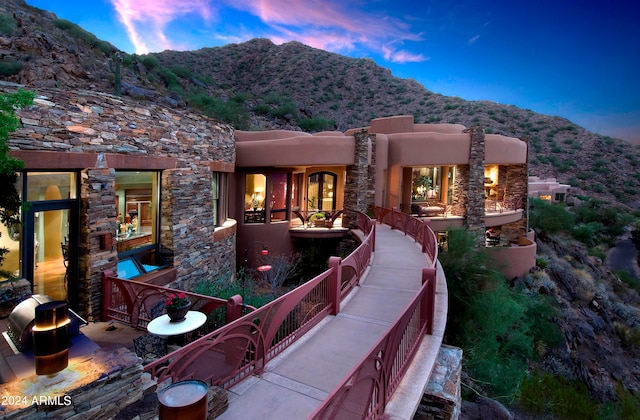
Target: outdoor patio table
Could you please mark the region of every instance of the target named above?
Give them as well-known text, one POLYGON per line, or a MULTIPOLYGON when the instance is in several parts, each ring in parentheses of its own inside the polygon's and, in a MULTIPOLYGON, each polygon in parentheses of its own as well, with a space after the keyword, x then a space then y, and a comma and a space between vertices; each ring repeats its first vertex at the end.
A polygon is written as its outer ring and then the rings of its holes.
POLYGON ((177 322, 171 322, 169 316, 165 314, 154 319, 146 326, 149 333, 160 336, 173 336, 185 334, 195 330, 202 326, 206 322, 207 317, 204 313, 197 311, 188 311, 184 320, 177 322))

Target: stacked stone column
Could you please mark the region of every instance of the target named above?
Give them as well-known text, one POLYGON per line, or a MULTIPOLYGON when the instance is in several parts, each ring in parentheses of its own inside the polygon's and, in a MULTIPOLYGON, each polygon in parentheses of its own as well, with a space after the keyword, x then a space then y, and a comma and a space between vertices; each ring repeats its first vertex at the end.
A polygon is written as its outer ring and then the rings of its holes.
POLYGON ((101 236, 105 234, 114 234, 116 229, 116 207, 115 170, 102 167, 84 169, 81 174, 80 189, 81 198, 79 243, 78 244, 79 307, 80 313, 90 320, 100 320, 101 296, 101 279, 103 270, 111 270, 117 272, 117 251, 114 238, 110 249, 101 249, 101 236))
POLYGON ((478 245, 484 246, 485 222, 484 224, 485 206, 484 176, 485 160, 485 140, 484 129, 479 126, 469 128, 470 138, 469 171, 467 194, 467 221, 467 229, 477 235, 478 239, 478 245))
POLYGON ((375 158, 376 154, 375 147, 375 135, 364 131, 355 134, 355 154, 354 165, 348 165, 346 172, 346 180, 344 202, 345 213, 343 217, 343 226, 353 229, 357 228, 357 217, 354 211, 360 211, 366 213, 374 205, 375 195, 375 171, 376 165, 375 158))

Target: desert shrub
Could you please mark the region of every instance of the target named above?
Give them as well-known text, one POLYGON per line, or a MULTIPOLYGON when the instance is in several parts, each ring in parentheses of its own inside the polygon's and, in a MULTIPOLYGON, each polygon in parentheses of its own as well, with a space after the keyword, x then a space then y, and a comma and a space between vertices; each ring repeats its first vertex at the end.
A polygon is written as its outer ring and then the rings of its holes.
POLYGON ((259 104, 255 106, 254 106, 252 110, 255 113, 259 115, 268 115, 271 109, 269 105, 265 104, 259 104))
POLYGON ((482 385, 483 390, 494 398, 511 403, 516 396, 521 382, 525 377, 530 360, 536 356, 535 348, 541 343, 540 347, 552 347, 561 342, 562 337, 552 320, 556 314, 551 304, 532 291, 528 294, 510 288, 501 274, 490 268, 485 249, 477 246, 478 240, 475 235, 461 229, 448 231, 448 250, 439 254, 439 259, 445 272, 449 289, 450 307, 456 309, 450 311, 447 325, 446 342, 463 348, 466 369, 470 376, 482 385))
POLYGON ((530 206, 529 216, 530 224, 538 233, 552 234, 561 232, 569 226, 572 226, 574 222, 574 215, 566 210, 565 204, 554 204, 544 200, 536 198, 532 198, 529 202, 530 206))
POLYGON ((204 114, 218 119, 224 122, 231 124, 237 129, 246 129, 249 125, 249 116, 243 105, 233 101, 229 101, 225 102, 220 99, 212 97, 204 93, 197 93, 189 96, 189 103, 201 110, 204 114))
POLYGON ((6 58, 0 61, 0 76, 4 77, 13 75, 19 73, 23 66, 22 63, 11 58, 6 58))
POLYGON ((151 71, 160 66, 160 62, 159 61, 155 56, 151 55, 145 55, 147 56, 140 57, 140 62, 144 65, 147 70, 147 71, 151 71))
POLYGON ((237 295, 244 296, 244 303, 257 308, 266 304, 272 300, 269 295, 259 294, 255 281, 252 277, 247 275, 241 269, 234 278, 228 272, 215 278, 198 282, 194 288, 194 292, 205 295, 220 298, 225 300, 237 295))
POLYGON ((594 246, 597 242, 597 235, 605 230, 605 227, 599 222, 593 222, 577 224, 571 230, 572 236, 576 239, 585 244, 589 246, 594 246))
POLYGON ((541 373, 536 371, 522 383, 519 405, 536 415, 545 415, 552 414, 555 418, 583 420, 584 419, 600 419, 599 409, 596 403, 590 399, 585 385, 576 381, 571 381, 565 378, 557 377, 547 373, 541 373))
POLYGON ((289 255, 267 255, 260 263, 270 265, 271 269, 262 273, 262 279, 260 279, 269 289, 271 293, 271 297, 275 299, 277 297, 279 289, 283 287, 288 282, 296 285, 301 282, 299 261, 299 254, 293 254, 289 255))
POLYGON ((170 69, 176 76, 184 79, 188 79, 192 77, 193 75, 192 71, 189 69, 185 67, 181 66, 172 66, 170 69))
POLYGON ((14 31, 15 29, 15 23, 13 17, 9 15, 1 14, 0 15, 0 35, 10 36, 14 31))
POLYGON ((320 117, 314 117, 310 118, 304 118, 299 121, 299 125, 303 130, 313 132, 317 132, 330 129, 334 127, 335 122, 332 120, 320 117))

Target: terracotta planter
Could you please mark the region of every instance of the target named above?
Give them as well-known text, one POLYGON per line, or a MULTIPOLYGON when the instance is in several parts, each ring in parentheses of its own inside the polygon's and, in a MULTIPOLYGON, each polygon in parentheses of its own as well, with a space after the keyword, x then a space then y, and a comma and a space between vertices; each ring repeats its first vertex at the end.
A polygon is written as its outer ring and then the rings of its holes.
POLYGON ((181 307, 175 308, 170 308, 168 306, 166 310, 171 322, 180 322, 184 320, 191 306, 191 305, 190 301, 188 304, 181 307))

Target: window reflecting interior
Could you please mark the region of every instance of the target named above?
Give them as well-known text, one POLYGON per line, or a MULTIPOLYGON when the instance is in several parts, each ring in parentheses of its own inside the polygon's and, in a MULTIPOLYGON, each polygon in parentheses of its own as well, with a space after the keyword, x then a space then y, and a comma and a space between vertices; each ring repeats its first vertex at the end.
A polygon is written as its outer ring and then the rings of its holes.
POLYGON ((245 212, 244 223, 265 223, 266 217, 265 204, 266 182, 266 175, 262 174, 247 174, 245 177, 245 195, 244 193, 245 212))
POLYGON ((269 174, 270 184, 270 207, 271 221, 282 221, 287 220, 287 179, 288 177, 286 173, 269 174))
POLYGON ((301 191, 301 187, 303 184, 303 178, 304 174, 300 173, 296 173, 298 174, 293 174, 292 180, 291 197, 291 204, 294 210, 299 210, 301 205, 300 198, 301 191))
POLYGON ((214 226, 220 226, 220 221, 218 217, 219 195, 220 177, 220 173, 212 173, 212 191, 213 207, 212 212, 213 210, 213 216, 214 226))
POLYGON ((116 198, 117 218, 116 229, 117 247, 119 254, 133 249, 150 245, 157 243, 159 186, 159 176, 158 172, 118 171, 116 175, 116 198))
POLYGON ((440 175, 442 170, 438 167, 422 167, 420 168, 413 168, 412 175, 412 201, 419 202, 430 201, 440 201, 441 183, 440 175))
MULTIPOLYGON (((77 172, 27 172, 27 201, 45 201, 50 200, 73 199, 77 198, 77 172)), ((21 176, 18 181, 18 185, 22 184, 21 176)), ((18 190, 22 196, 21 187, 18 190)))
POLYGON ((10 278, 17 278, 21 277, 20 270, 20 238, 21 230, 19 226, 13 226, 10 228, 0 222, 0 248, 3 248, 7 250, 4 256, 4 260, 0 265, 0 281, 10 278))
POLYGON ((49 210, 34 213, 34 276, 33 281, 34 293, 47 295, 57 300, 67 300, 69 255, 69 220, 70 214, 69 210, 49 210))

